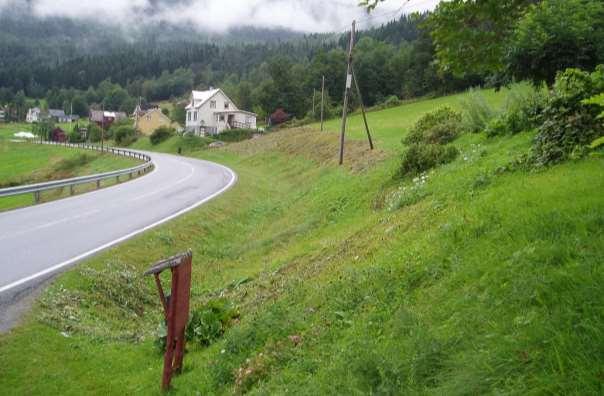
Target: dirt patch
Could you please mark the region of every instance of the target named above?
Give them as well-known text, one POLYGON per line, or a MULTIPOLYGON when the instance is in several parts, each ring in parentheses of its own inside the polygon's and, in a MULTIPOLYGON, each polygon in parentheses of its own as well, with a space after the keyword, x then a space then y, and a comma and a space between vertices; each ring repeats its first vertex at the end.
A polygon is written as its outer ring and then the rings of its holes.
MULTIPOLYGON (((306 127, 300 127, 267 134, 259 138, 231 144, 223 149, 245 156, 274 151, 281 152, 290 155, 299 156, 317 163, 323 166, 337 166, 339 158, 339 135, 320 131, 306 127)), ((385 159, 388 154, 380 149, 370 150, 367 141, 345 139, 345 156, 344 167, 356 173, 370 168, 377 163, 385 159)))

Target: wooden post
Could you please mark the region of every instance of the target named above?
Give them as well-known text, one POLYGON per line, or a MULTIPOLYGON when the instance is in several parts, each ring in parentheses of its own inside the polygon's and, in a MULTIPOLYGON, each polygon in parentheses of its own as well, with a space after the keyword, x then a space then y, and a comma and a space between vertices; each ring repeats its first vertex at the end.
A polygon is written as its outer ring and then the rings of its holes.
POLYGON ((372 139, 368 125, 366 114, 362 97, 361 93, 353 67, 351 67, 354 85, 355 85, 357 94, 361 105, 362 114, 366 131, 371 151, 375 148, 373 144, 372 139))
POLYGON ((322 76, 322 80, 321 99, 321 131, 323 131, 324 119, 324 96, 325 80, 325 76, 322 76))
POLYGON ((316 91, 314 87, 313 89, 312 106, 312 114, 313 120, 315 117, 315 101, 316 91))
POLYGON ((344 158, 344 145, 346 126, 348 107, 349 96, 352 83, 352 76, 351 72, 352 60, 352 52, 354 47, 355 27, 357 22, 353 21, 351 30, 349 47, 347 67, 346 78, 346 83, 344 97, 343 110, 341 130, 340 141, 339 164, 342 165, 344 158))
POLYGON ((147 271, 144 275, 154 275, 167 324, 166 348, 164 358, 164 366, 162 376, 162 390, 168 391, 173 374, 182 372, 186 338, 186 330, 189 314, 192 261, 192 252, 188 252, 159 262, 147 271), (161 272, 170 268, 172 277, 171 282, 171 295, 166 299, 159 276, 161 272))

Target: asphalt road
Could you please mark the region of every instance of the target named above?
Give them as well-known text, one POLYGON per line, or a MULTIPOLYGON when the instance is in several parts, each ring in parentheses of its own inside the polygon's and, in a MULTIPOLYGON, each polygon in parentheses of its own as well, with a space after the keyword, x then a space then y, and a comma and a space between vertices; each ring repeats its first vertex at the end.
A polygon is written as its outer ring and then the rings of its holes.
POLYGON ((73 265, 79 261, 171 219, 206 202, 225 191, 235 183, 236 175, 228 168, 210 162, 165 154, 148 153, 155 163, 155 171, 132 181, 81 195, 12 211, 0 213, 0 318, 20 296, 34 289, 55 274, 73 265))

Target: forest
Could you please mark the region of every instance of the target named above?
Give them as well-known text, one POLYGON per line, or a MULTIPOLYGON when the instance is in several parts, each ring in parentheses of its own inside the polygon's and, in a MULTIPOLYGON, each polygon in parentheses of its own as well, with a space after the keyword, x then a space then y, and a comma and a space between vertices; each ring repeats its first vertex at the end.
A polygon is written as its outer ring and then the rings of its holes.
MULTIPOLYGON (((63 108, 85 117, 90 107, 103 105, 107 109, 131 112, 139 101, 149 102, 170 100, 177 106, 189 90, 220 87, 243 109, 255 111, 262 119, 279 107, 298 119, 312 116, 313 93, 320 90, 322 75, 325 79, 328 116, 342 112, 338 105, 344 87, 348 31, 325 34, 300 34, 279 30, 242 29, 229 39, 209 39, 199 34, 187 35, 176 27, 162 35, 152 28, 126 40, 122 32, 58 18, 36 26, 20 25, 11 14, 0 16, 0 105, 8 106, 9 119, 22 120, 29 106, 42 102, 50 108, 63 108)), ((530 0, 496 3, 486 8, 476 8, 475 2, 454 1, 441 4, 434 13, 404 15, 379 27, 358 32, 354 55, 354 66, 366 106, 395 104, 402 100, 454 92, 478 85, 498 86, 517 80, 531 79, 536 84, 553 82, 556 71, 568 67, 592 69, 604 59, 602 2, 581 0, 537 2, 530 0), (480 18, 498 21, 494 27, 481 23, 480 18), (548 41, 534 41, 535 34, 551 37, 548 41), (471 44, 478 41, 485 44, 478 47, 471 44)), ((181 122, 183 112, 176 107, 172 118, 181 122)), ((354 100, 350 107, 359 106, 354 100)))
MULTIPOLYGON (((284 40, 267 40, 255 43, 186 41, 176 39, 176 35, 169 41, 156 42, 149 34, 139 42, 127 43, 117 36, 105 34, 96 46, 76 48, 84 56, 71 56, 75 48, 58 45, 61 40, 51 40, 41 48, 34 34, 12 46, 2 46, 5 53, 0 54, 5 60, 0 66, 0 104, 9 105, 13 119, 22 119, 34 99, 44 99, 50 108, 74 109, 74 113, 85 116, 90 106, 102 105, 106 108, 131 112, 141 97, 143 101, 177 100, 192 89, 205 89, 211 86, 223 88, 241 108, 255 111, 263 117, 280 107, 293 116, 301 119, 311 112, 313 90, 320 90, 322 75, 326 80, 327 112, 333 112, 337 107, 345 79, 347 31, 328 34, 286 35, 284 40), (27 59, 15 53, 39 54, 27 59)), ((428 32, 419 28, 426 21, 426 15, 403 16, 380 27, 359 32, 355 53, 355 67, 367 106, 372 106, 394 96, 404 99, 435 93, 451 92, 483 82, 478 76, 456 78, 448 74, 439 74, 434 63, 434 45, 428 32)), ((94 31, 93 27, 80 27, 72 23, 61 30, 62 36, 76 36, 79 29, 94 31)), ((15 25, 3 24, 3 38, 10 36, 7 31, 17 34, 15 25)), ((274 31, 271 36, 265 32, 264 36, 283 37, 282 31, 274 31)))

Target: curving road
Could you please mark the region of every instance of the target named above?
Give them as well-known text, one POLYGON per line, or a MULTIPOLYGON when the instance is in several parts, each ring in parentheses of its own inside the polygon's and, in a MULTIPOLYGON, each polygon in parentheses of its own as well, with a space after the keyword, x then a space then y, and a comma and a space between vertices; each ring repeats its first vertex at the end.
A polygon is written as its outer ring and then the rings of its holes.
POLYGON ((155 170, 147 175, 125 183, 93 192, 22 209, 0 213, 0 317, 3 311, 2 300, 5 306, 20 293, 37 285, 63 269, 83 259, 175 217, 204 203, 230 188, 236 182, 236 175, 228 168, 210 162, 164 154, 146 152, 155 163, 155 170))

